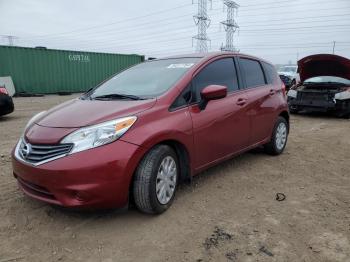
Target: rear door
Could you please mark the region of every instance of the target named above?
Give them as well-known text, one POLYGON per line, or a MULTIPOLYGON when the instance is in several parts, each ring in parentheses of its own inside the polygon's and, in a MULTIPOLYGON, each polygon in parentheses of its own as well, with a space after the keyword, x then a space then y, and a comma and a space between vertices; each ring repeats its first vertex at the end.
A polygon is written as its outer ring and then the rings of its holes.
POLYGON ((190 107, 190 111, 193 123, 193 128, 195 152, 195 163, 196 169, 200 169, 233 153, 247 146, 249 139, 249 119, 246 114, 246 109, 245 105, 247 99, 244 92, 240 91, 237 76, 236 66, 233 58, 226 57, 216 60, 207 65, 195 75, 192 82, 193 96, 194 96, 193 103, 190 107), (200 99, 200 93, 202 89, 211 84, 224 85, 228 88, 228 93, 227 97, 217 100, 209 101, 205 109, 201 111, 198 106, 200 99))
POLYGON ((250 145, 256 144, 270 138, 273 126, 275 122, 277 109, 276 96, 277 90, 273 84, 268 82, 267 78, 265 75, 262 63, 260 61, 246 57, 240 57, 239 62, 241 71, 247 92, 248 100, 248 109, 251 120, 251 126, 250 145))

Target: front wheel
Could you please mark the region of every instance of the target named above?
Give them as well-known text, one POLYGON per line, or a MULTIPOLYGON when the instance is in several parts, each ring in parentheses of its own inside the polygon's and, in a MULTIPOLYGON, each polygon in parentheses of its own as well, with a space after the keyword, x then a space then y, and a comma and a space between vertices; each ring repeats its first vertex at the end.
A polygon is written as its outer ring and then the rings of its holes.
POLYGON ((177 155, 172 148, 166 145, 158 145, 149 151, 140 163, 136 171, 133 186, 133 191, 135 203, 139 210, 146 213, 159 214, 163 212, 169 208, 173 201, 177 187, 179 174, 179 167, 177 155))
POLYGON ((289 112, 292 114, 297 114, 299 111, 297 107, 295 106, 290 106, 289 108, 289 112))
POLYGON ((264 146, 265 152, 271 155, 278 155, 282 153, 286 145, 288 136, 288 124, 285 118, 281 117, 278 117, 276 124, 275 124, 271 139, 269 143, 264 146))

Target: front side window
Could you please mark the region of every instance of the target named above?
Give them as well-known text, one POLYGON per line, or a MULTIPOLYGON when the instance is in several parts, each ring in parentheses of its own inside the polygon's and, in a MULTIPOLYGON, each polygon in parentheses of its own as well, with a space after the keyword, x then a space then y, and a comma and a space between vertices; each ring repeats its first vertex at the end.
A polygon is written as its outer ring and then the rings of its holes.
POLYGON ((211 63, 204 68, 194 77, 193 82, 194 93, 195 97, 195 101, 200 101, 200 93, 206 86, 211 85, 222 85, 227 87, 228 92, 238 90, 238 83, 236 70, 233 58, 222 58, 224 59, 217 60, 211 63))
POLYGON ((181 93, 175 100, 171 106, 170 107, 170 111, 173 111, 179 108, 181 108, 188 105, 191 102, 192 98, 192 91, 190 83, 181 93))
POLYGON ((174 59, 169 59, 149 61, 134 66, 116 75, 107 81, 103 83, 90 94, 91 100, 98 97, 119 94, 136 96, 142 98, 147 98, 159 96, 167 91, 194 65, 198 62, 199 58, 178 58, 174 59))
POLYGON ((246 87, 249 88, 265 85, 265 80, 263 72, 261 66, 259 62, 255 60, 243 58, 240 58, 240 64, 243 70, 242 70, 246 80, 246 87))

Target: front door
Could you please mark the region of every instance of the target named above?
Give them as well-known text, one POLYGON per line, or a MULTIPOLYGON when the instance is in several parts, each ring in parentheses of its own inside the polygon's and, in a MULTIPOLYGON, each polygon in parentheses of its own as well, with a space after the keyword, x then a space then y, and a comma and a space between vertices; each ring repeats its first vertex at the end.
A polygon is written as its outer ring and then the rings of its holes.
POLYGON ((244 91, 238 90, 238 84, 235 64, 233 58, 222 58, 212 62, 202 69, 193 79, 192 85, 196 103, 200 101, 200 93, 203 88, 211 84, 222 85, 228 87, 228 93, 227 97, 217 100, 210 101, 204 110, 200 110, 197 104, 190 105, 190 111, 193 123, 193 129, 195 152, 195 165, 196 169, 201 169, 212 163, 241 150, 247 146, 249 141, 249 119, 246 106, 247 102, 247 98, 244 91))

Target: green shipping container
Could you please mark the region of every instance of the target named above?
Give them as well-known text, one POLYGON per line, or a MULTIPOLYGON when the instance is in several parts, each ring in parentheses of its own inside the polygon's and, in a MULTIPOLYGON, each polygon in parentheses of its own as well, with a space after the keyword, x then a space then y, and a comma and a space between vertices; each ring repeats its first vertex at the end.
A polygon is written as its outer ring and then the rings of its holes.
POLYGON ((86 52, 58 50, 40 48, 31 48, 7 46, 0 46, 0 76, 11 76, 16 89, 16 93, 45 94, 64 92, 82 92, 87 90, 116 73, 130 66, 144 61, 144 56, 138 55, 132 55, 86 52))

